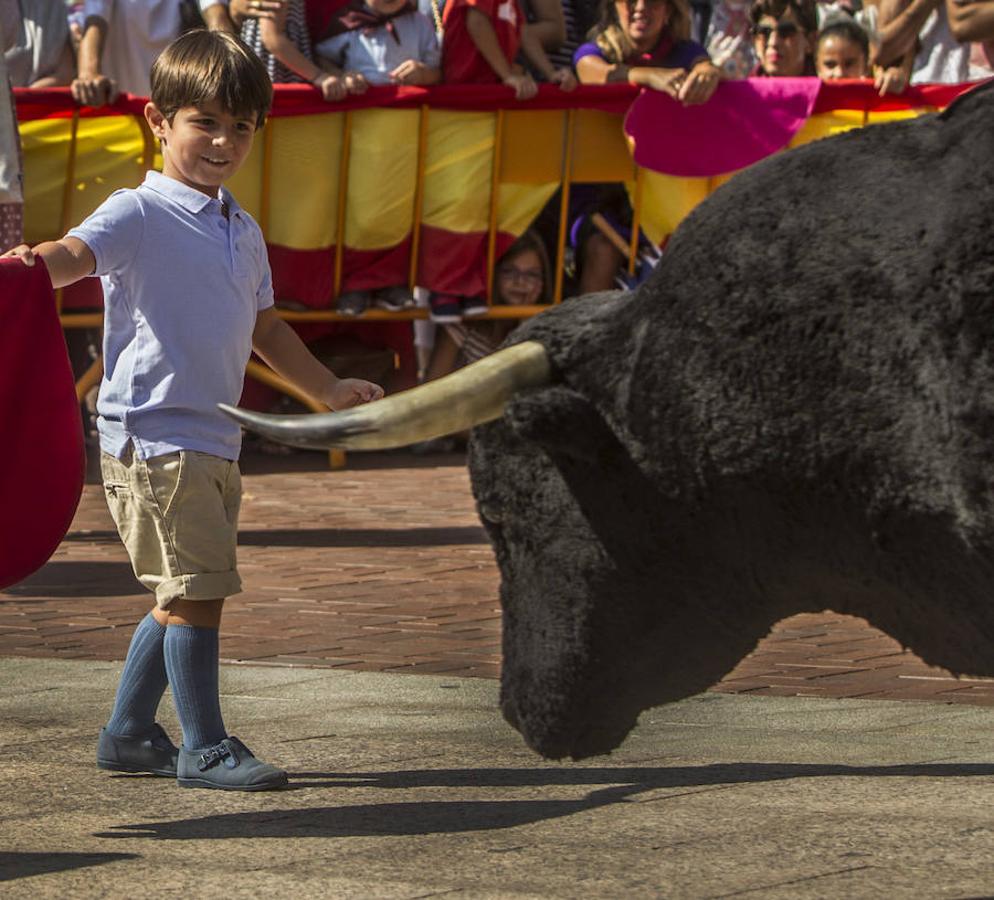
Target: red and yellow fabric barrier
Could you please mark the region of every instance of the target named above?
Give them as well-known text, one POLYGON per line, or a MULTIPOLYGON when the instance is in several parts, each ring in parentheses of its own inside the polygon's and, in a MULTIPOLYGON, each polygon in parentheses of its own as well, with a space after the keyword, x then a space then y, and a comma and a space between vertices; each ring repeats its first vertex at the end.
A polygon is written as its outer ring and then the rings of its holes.
MULTIPOLYGON (((821 84, 811 79, 759 80, 722 85, 715 103, 689 111, 653 91, 640 97, 627 85, 581 88, 569 95, 545 85, 534 102, 518 104, 503 87, 372 88, 366 95, 329 107, 310 86, 278 86, 272 116, 243 168, 229 186, 264 229, 270 250, 278 299, 313 308, 329 308, 338 290, 418 283, 433 290, 471 295, 486 292, 492 262, 525 229, 562 183, 621 181, 629 183, 643 230, 658 244, 692 208, 732 174, 734 162, 775 151, 781 141, 793 146, 845 129, 914 115, 944 106, 967 86, 916 88, 900 98, 881 99, 864 83, 821 84), (753 156, 720 151, 752 129, 753 156), (761 99, 747 109, 734 99, 745 91, 761 99), (694 173, 672 169, 674 158, 694 173)), ((90 213, 114 189, 137 185, 157 152, 142 121, 143 98, 125 97, 108 109, 76 111, 65 89, 16 92, 25 161, 25 223, 29 242, 57 236, 90 213)))

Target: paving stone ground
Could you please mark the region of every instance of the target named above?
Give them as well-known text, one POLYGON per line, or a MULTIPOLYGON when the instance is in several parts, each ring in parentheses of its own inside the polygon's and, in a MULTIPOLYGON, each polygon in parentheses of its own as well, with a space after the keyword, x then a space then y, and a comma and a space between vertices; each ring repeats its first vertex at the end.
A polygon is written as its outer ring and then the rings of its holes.
MULTIPOLYGON (((464 459, 459 453, 424 458, 401 452, 350 456, 348 469, 330 472, 322 455, 303 452, 281 457, 248 452, 243 459, 244 487, 239 556, 245 591, 227 604, 221 635, 222 659, 242 664, 434 674, 494 678, 500 673, 500 621, 497 568, 489 544, 475 514, 464 459)), ((149 597, 135 580, 103 500, 101 489, 92 472, 72 528, 48 564, 31 578, 0 593, 0 656, 100 660, 123 660, 133 627, 149 608, 149 597)), ((713 691, 756 695, 927 700, 994 706, 994 679, 956 679, 947 672, 928 666, 862 620, 826 611, 787 618, 713 691)))

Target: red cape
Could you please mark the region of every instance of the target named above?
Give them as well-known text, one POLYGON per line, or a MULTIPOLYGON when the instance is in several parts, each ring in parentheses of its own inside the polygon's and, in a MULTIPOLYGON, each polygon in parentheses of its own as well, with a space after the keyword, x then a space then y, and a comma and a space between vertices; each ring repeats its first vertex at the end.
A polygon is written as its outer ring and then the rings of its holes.
POLYGON ((81 495, 85 471, 83 433, 73 376, 47 270, 40 260, 31 268, 16 260, 0 260, 0 443, 0 590, 26 577, 47 562, 69 528, 81 495))

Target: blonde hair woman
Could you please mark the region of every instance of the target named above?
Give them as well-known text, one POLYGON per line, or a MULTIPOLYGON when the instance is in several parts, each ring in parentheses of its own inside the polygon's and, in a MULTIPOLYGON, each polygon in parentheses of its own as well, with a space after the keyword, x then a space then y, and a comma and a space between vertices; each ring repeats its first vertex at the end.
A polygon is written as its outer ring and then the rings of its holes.
POLYGON ((624 81, 664 92, 685 105, 703 104, 711 98, 718 84, 720 72, 712 63, 704 47, 690 39, 691 20, 687 0, 601 0, 600 20, 590 33, 591 41, 580 46, 574 55, 574 63, 580 83, 595 84, 624 81))

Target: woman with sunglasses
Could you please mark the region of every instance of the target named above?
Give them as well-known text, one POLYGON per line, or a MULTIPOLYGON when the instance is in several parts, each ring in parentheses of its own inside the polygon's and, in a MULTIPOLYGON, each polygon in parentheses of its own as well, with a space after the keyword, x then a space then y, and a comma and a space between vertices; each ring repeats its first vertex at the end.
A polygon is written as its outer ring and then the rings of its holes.
POLYGON ((759 61, 755 76, 786 77, 812 76, 816 75, 813 54, 814 42, 818 29, 816 6, 813 0, 757 0, 751 7, 750 13, 755 51, 759 61))
POLYGON ((591 41, 580 46, 573 58, 579 81, 588 85, 624 81, 664 92, 685 105, 703 104, 710 99, 718 85, 720 72, 712 63, 704 47, 690 39, 691 21, 687 0, 601 0, 599 22, 591 31, 591 41))

